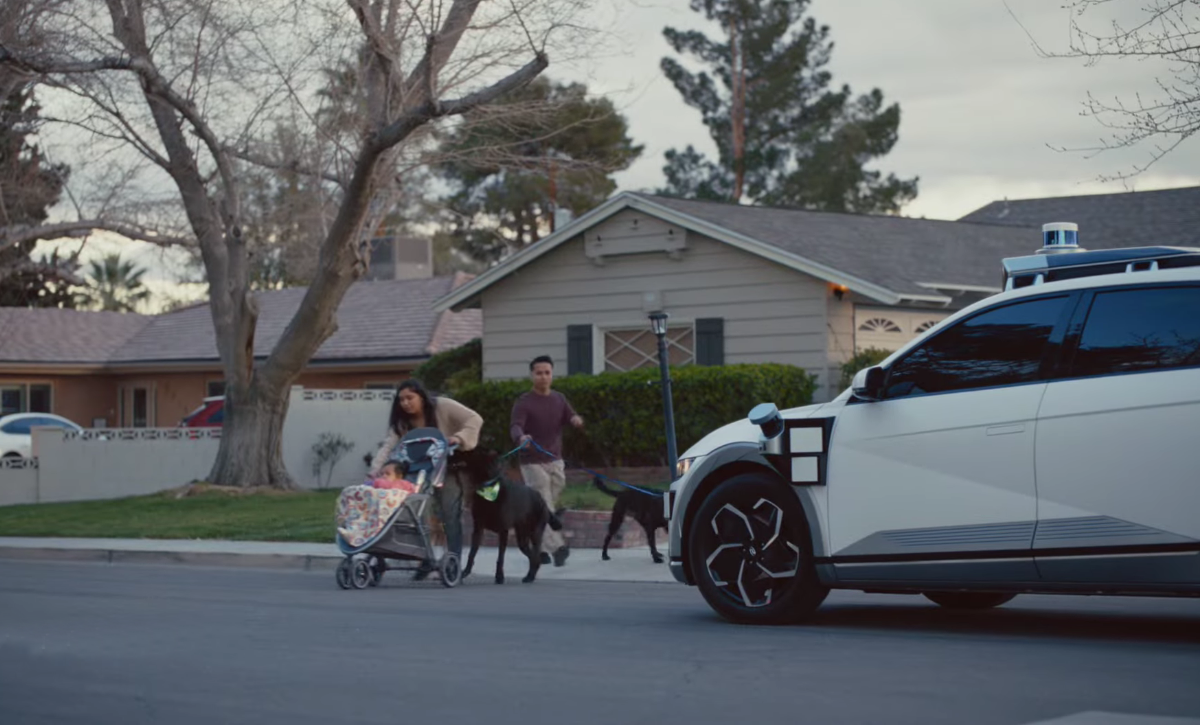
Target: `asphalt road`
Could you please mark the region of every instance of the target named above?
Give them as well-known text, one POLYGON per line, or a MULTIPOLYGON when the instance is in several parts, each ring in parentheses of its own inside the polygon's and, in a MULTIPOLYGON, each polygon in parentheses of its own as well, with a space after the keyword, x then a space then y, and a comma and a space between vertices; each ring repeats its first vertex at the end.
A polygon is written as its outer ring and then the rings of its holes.
POLYGON ((835 592, 813 625, 783 628, 738 627, 716 619, 694 590, 680 585, 558 582, 496 586, 483 577, 454 590, 396 579, 370 591, 340 591, 328 572, 0 561, 0 724, 269 723, 442 723, 591 725, 693 723, 844 723, 1021 725, 1034 722, 1174 725, 1176 721, 1079 713, 1117 713, 1200 718, 1200 600, 1022 597, 996 612, 963 614, 943 611, 919 598, 835 592))

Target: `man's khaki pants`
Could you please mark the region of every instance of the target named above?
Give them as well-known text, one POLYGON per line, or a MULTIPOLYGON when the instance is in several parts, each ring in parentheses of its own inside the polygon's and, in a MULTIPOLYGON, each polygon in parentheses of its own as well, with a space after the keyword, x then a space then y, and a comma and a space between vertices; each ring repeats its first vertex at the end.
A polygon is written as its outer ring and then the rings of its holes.
MULTIPOLYGON (((524 481, 541 495, 552 513, 556 508, 558 499, 565 486, 564 462, 560 460, 544 463, 521 464, 520 468, 524 481)), ((556 531, 547 526, 543 535, 542 551, 551 554, 566 545, 562 532, 556 531)))

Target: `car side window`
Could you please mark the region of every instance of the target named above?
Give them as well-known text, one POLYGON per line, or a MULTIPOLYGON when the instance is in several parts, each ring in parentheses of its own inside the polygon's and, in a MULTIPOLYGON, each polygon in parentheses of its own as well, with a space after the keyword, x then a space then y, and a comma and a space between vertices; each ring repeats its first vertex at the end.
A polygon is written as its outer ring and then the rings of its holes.
POLYGON ((23 419, 11 422, 4 426, 0 431, 7 434, 26 435, 31 434, 31 424, 29 419, 23 419))
POLYGON ((1077 351, 1072 362, 1070 376, 1081 377, 1194 366, 1200 365, 1200 287, 1160 287, 1099 292, 1095 295, 1082 331, 1077 351))
POLYGON ((953 325, 935 336, 893 365, 888 374, 884 398, 895 398, 1032 382, 1037 380, 1047 343, 1070 298, 1064 295, 1015 303, 988 310, 953 325))

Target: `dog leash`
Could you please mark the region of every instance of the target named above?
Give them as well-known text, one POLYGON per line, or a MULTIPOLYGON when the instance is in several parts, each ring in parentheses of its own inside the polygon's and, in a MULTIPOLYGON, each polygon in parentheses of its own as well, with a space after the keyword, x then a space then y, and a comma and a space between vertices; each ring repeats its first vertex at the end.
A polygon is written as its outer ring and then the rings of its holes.
MULTIPOLYGON (((662 491, 657 491, 647 490, 593 470, 586 467, 578 465, 574 467, 596 477, 619 485, 646 495, 658 497, 664 496, 662 491)), ((563 460, 564 464, 567 463, 565 459, 546 450, 530 437, 529 443, 538 451, 552 459, 563 460)), ((519 446, 517 450, 522 449, 519 446)))

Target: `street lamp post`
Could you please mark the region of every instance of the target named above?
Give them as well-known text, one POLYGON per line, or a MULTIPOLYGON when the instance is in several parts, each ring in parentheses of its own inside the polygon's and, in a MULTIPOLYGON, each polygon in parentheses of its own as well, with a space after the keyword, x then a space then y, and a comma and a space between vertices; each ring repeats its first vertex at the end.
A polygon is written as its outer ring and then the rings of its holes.
POLYGON ((677 453, 675 429, 673 413, 673 399, 668 361, 666 337, 668 314, 662 311, 654 311, 649 316, 652 329, 657 338, 658 346, 658 354, 660 370, 667 445, 668 465, 672 481, 676 477, 677 465, 677 453))

